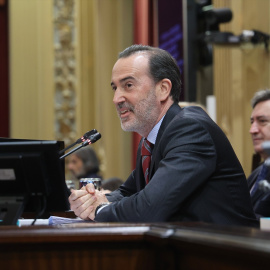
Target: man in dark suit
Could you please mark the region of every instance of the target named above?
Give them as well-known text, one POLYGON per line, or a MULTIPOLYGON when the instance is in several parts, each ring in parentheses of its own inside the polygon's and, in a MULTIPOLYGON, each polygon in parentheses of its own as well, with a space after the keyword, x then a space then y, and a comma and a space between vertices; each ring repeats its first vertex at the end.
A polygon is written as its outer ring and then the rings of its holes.
MULTIPOLYGON (((251 116, 251 124, 250 133, 252 138, 254 149, 256 153, 260 154, 261 158, 264 162, 268 157, 264 151, 263 153, 262 144, 265 141, 270 141, 270 89, 260 90, 261 91, 256 92, 251 102, 253 110, 251 116)), ((263 216, 270 217, 270 192, 265 192, 259 188, 259 182, 262 180, 270 180, 270 170, 263 162, 260 166, 256 168, 248 178, 248 186, 250 190, 253 207, 256 215, 259 217, 263 216)))
POLYGON ((201 108, 195 106, 181 109, 178 105, 181 84, 178 66, 170 54, 163 50, 147 46, 133 45, 122 52, 113 68, 111 85, 114 92, 114 102, 119 116, 123 130, 138 132, 143 138, 138 148, 136 168, 121 187, 112 193, 105 195, 95 190, 90 183, 84 190, 73 191, 69 199, 72 208, 76 215, 84 219, 93 219, 104 222, 154 222, 177 221, 201 221, 209 223, 248 226, 258 226, 252 207, 245 177, 241 166, 228 140, 221 130, 201 108), (148 152, 152 153, 152 159, 147 157, 148 152), (151 165, 145 166, 148 159, 151 165))

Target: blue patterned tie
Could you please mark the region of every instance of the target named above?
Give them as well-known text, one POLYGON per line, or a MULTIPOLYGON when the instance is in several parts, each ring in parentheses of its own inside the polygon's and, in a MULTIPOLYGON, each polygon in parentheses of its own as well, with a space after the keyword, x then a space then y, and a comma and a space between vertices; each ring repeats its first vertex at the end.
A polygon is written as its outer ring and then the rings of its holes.
POLYGON ((268 169, 266 165, 264 163, 259 174, 253 188, 251 192, 251 195, 253 195, 258 188, 258 184, 261 180, 265 180, 267 175, 268 169))

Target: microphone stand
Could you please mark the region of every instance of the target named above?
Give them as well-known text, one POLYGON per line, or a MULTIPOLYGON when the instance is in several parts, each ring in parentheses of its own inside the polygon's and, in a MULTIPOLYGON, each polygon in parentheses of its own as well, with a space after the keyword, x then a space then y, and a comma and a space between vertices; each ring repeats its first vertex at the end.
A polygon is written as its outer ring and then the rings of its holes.
POLYGON ((95 129, 92 130, 87 132, 80 138, 75 142, 70 145, 64 149, 60 151, 59 150, 59 155, 62 155, 64 152, 77 144, 78 144, 85 141, 90 136, 97 133, 97 130, 95 129))
POLYGON ((76 151, 83 147, 87 146, 87 145, 95 143, 95 142, 101 138, 101 134, 97 132, 97 133, 94 134, 90 136, 80 145, 76 147, 70 151, 59 158, 60 159, 62 159, 76 151))
POLYGON ((81 148, 89 144, 91 144, 91 141, 89 140, 84 141, 81 145, 80 145, 76 147, 67 153, 60 157, 60 159, 62 159, 76 151, 81 148))
POLYGON ((64 152, 77 144, 77 141, 73 143, 64 149, 63 148, 60 152, 59 150, 59 155, 63 154, 64 152))

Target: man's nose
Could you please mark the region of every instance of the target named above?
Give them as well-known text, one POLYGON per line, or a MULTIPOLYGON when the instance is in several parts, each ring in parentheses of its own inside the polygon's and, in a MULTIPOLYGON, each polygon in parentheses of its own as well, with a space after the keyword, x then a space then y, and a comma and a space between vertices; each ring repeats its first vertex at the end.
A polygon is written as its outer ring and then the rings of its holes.
POLYGON ((256 121, 254 121, 251 125, 250 129, 249 133, 250 131, 250 134, 258 133, 259 131, 256 121))
POLYGON ((125 98, 123 94, 120 90, 116 89, 118 90, 115 90, 113 99, 113 103, 116 105, 125 101, 125 98))

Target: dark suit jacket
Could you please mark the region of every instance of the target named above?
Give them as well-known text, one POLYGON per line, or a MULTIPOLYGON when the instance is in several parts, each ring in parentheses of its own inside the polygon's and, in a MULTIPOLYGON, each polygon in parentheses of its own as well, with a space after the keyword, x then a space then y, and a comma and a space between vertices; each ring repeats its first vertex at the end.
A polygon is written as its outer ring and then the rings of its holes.
POLYGON ((161 125, 152 154, 152 159, 150 171, 150 182, 146 187, 142 170, 140 153, 141 143, 138 149, 136 169, 131 174, 126 181, 118 190, 107 195, 108 201, 114 202, 101 210, 94 219, 100 221, 123 222, 153 222, 176 221, 201 221, 219 224, 258 226, 252 207, 245 176, 241 166, 228 140, 221 130, 200 107, 195 106, 182 109, 175 103, 168 111, 161 125))
MULTIPOLYGON (((270 192, 263 192, 262 190, 258 189, 257 189, 254 194, 251 195, 251 199, 254 211, 257 216, 258 217, 270 217, 270 192)), ((262 167, 262 165, 259 166, 259 167, 255 169, 247 179, 249 189, 250 191, 255 182, 262 167)), ((270 170, 268 170, 266 180, 270 181, 270 170)))

